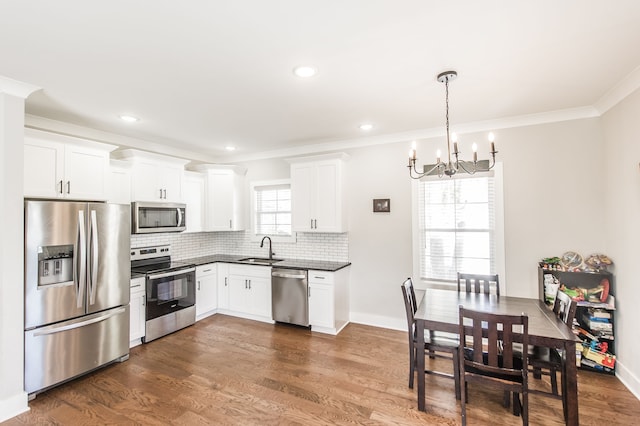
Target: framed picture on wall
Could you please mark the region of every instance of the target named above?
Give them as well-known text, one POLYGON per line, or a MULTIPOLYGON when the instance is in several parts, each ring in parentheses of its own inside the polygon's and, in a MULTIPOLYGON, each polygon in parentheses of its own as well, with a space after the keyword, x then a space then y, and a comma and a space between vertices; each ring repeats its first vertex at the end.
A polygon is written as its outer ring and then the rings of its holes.
POLYGON ((373 212, 386 212, 386 213, 390 212, 390 199, 373 199, 373 212))

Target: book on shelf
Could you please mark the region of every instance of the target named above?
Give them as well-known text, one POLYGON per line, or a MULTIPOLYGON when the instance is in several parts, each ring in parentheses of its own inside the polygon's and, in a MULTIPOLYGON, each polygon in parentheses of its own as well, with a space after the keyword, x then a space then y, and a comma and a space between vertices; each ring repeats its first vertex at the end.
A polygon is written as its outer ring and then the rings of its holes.
POLYGON ((590 307, 591 308, 588 308, 589 315, 590 315, 592 319, 611 319, 611 313, 603 309, 590 307))
POLYGON ((590 317, 588 313, 584 313, 582 317, 584 323, 592 332, 599 331, 612 331, 613 327, 612 323, 608 320, 599 318, 600 319, 594 319, 590 317))
POLYGON ((610 294, 605 302, 593 302, 582 300, 577 301, 578 306, 584 306, 592 308, 599 308, 604 309, 615 310, 615 297, 610 294))

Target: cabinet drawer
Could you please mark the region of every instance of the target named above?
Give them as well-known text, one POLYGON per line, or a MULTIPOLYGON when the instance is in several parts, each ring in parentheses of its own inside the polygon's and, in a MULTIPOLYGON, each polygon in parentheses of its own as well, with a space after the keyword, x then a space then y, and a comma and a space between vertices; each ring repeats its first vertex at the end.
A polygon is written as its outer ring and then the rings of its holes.
POLYGON ((271 271, 271 266, 252 266, 231 264, 229 267, 229 275, 236 275, 249 277, 264 278, 268 278, 270 281, 271 271))
POLYGON ((196 267, 196 276, 199 277, 215 274, 217 273, 216 266, 215 264, 207 264, 205 265, 201 265, 196 267))
POLYGON ((145 278, 143 275, 142 277, 138 277, 130 279, 130 285, 132 293, 137 288, 142 288, 144 292, 145 286, 145 278))
POLYGON ((310 283, 333 284, 334 284, 334 277, 335 277, 334 273, 325 271, 321 271, 309 270, 308 273, 308 279, 310 283))

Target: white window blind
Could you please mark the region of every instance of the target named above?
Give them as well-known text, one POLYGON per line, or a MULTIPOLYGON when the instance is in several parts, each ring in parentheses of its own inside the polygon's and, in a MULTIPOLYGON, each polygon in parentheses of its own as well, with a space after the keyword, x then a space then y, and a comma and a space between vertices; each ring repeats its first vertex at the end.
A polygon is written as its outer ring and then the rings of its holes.
POLYGON ((494 176, 475 176, 450 179, 426 179, 419 182, 418 199, 418 216, 420 232, 420 270, 421 278, 429 281, 452 282, 457 281, 457 272, 488 274, 496 273, 495 210, 494 176))
POLYGON ((289 184, 281 184, 279 185, 273 185, 257 186, 254 188, 255 206, 254 227, 256 235, 292 236, 291 215, 291 192, 289 184))

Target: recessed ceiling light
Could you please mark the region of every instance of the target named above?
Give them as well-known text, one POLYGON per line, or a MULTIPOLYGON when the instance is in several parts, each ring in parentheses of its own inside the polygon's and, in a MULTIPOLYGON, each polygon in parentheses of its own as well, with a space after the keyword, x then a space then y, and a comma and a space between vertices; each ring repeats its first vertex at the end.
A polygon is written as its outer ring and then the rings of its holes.
POLYGON ((373 126, 372 124, 366 123, 360 125, 359 128, 364 131, 368 131, 372 130, 373 126))
POLYGON ((129 115, 120 115, 119 118, 127 122, 135 122, 139 121, 139 118, 129 115))
POLYGON ((227 146, 224 148, 228 151, 233 151, 237 148, 234 146, 227 146))
POLYGON ((316 67, 310 66, 298 66, 293 69, 294 74, 299 77, 306 78, 308 78, 316 75, 318 71, 316 67))

